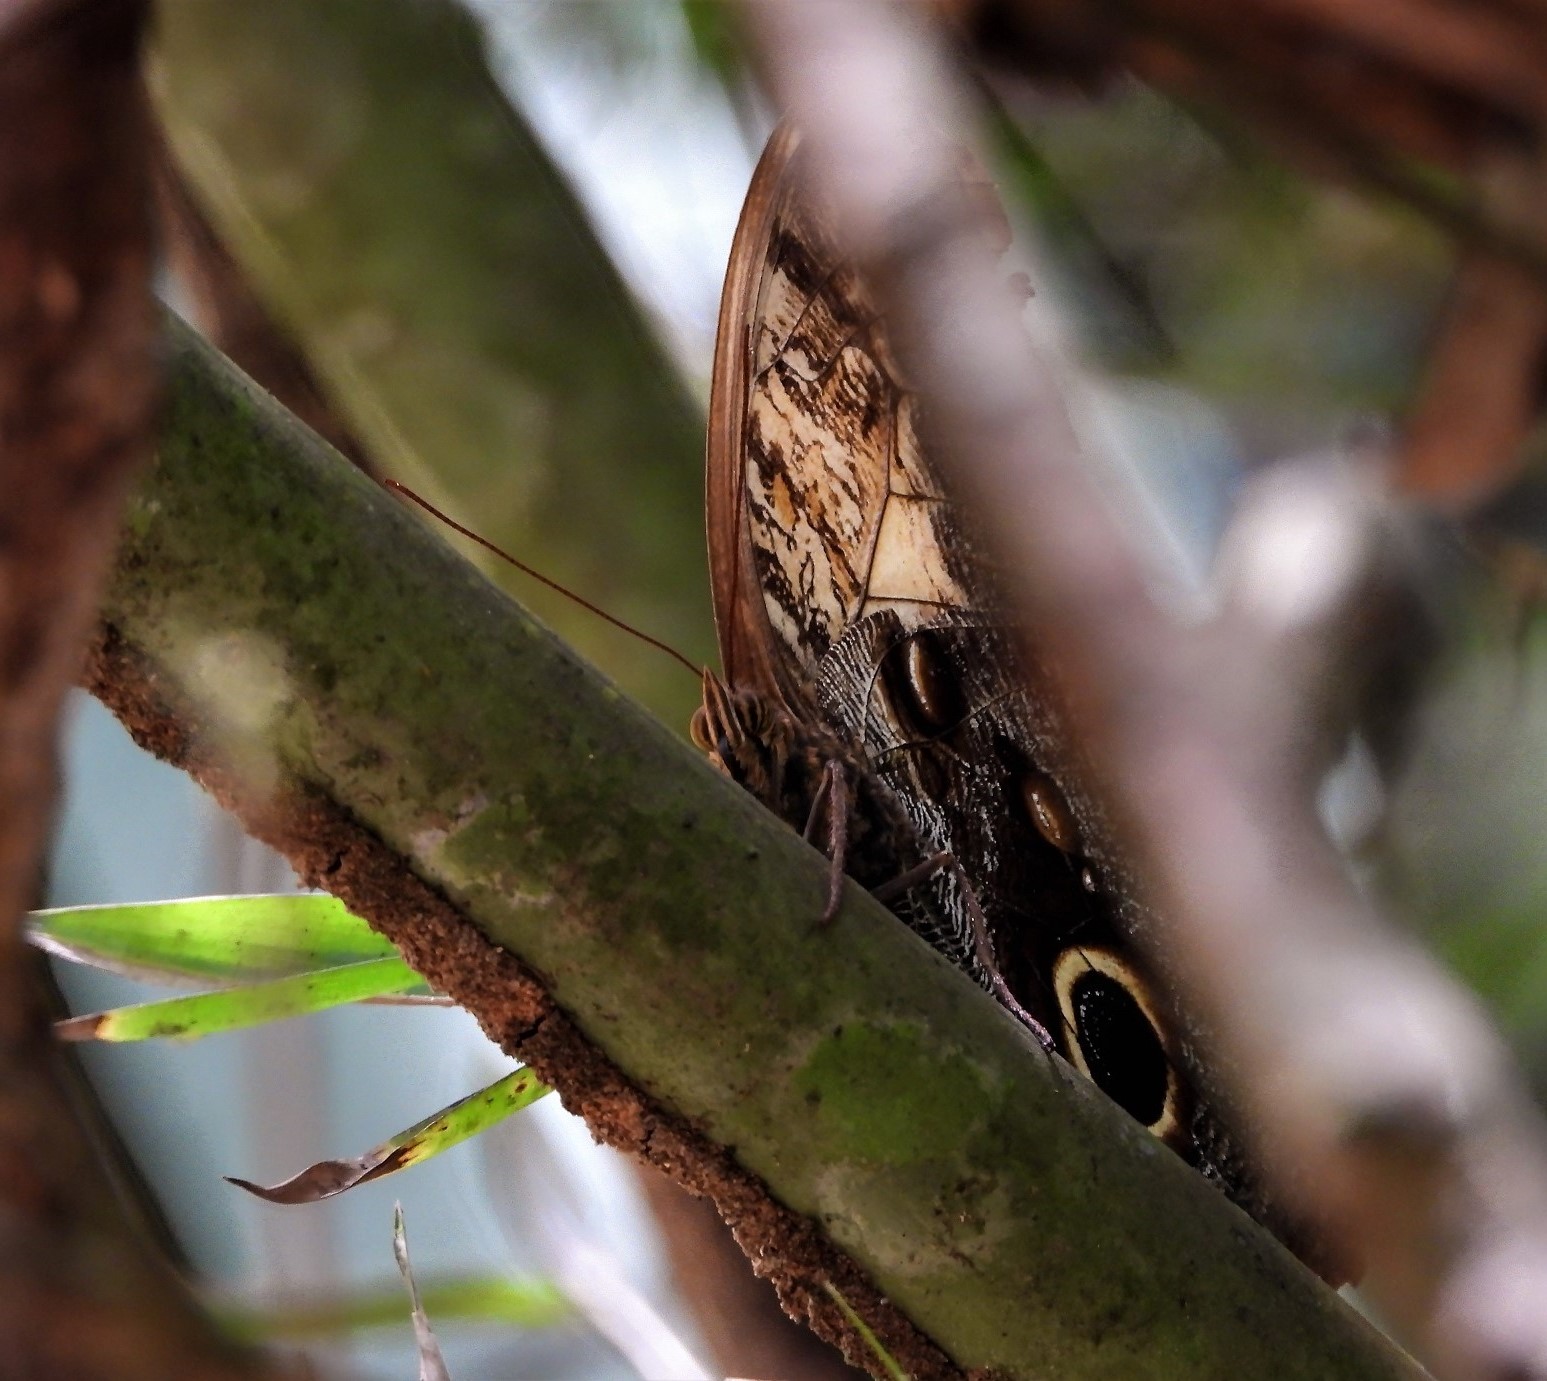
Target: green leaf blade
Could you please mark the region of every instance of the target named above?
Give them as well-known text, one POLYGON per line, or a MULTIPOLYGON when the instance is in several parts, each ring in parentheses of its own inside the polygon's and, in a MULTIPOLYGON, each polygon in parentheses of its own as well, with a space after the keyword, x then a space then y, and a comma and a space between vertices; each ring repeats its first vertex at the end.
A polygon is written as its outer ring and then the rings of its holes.
POLYGON ((227 1181, 271 1203, 290 1205, 317 1202, 424 1161, 476 1135, 544 1097, 552 1091, 529 1070, 520 1068, 428 1117, 359 1156, 347 1159, 316 1162, 284 1182, 266 1187, 231 1176, 227 1181))
MULTIPOLYGON (((402 1285, 394 1280, 320 1300, 313 1294, 254 1307, 223 1308, 218 1311, 223 1324, 238 1335, 256 1341, 280 1338, 295 1340, 318 1338, 369 1328, 399 1326, 402 1322, 402 1285)), ((424 1310, 443 1320, 490 1323, 535 1330, 573 1323, 577 1313, 559 1287, 546 1279, 470 1276, 426 1280, 419 1284, 424 1310)))
POLYGON ((60 1039, 128 1042, 159 1038, 192 1039, 293 1017, 414 987, 421 983, 417 974, 398 958, 371 960, 245 986, 117 1008, 56 1023, 55 1032, 60 1039))
POLYGON ((169 982, 206 981, 234 982, 264 979, 394 956, 396 950, 333 897, 318 894, 207 897, 137 904, 74 907, 32 912, 27 933, 31 943, 56 956, 141 980, 169 982))
POLYGON ((855 1330, 870 1349, 883 1369, 889 1381, 911 1381, 909 1375, 884 1347, 871 1329, 837 1288, 829 1282, 823 1282, 823 1289, 834 1302, 849 1324, 855 1330))

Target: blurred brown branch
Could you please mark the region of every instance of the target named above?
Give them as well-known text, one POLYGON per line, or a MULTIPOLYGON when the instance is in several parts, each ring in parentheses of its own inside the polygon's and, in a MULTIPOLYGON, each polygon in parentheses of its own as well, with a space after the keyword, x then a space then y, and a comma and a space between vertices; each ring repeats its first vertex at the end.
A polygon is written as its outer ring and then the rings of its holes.
POLYGON ((38 0, 0 10, 0 481, 6 494, 0 542, 0 1002, 0 1218, 0 1351, 7 1376, 226 1379, 278 1374, 217 1336, 166 1269, 138 1243, 71 1111, 36 971, 20 933, 20 916, 34 900, 56 797, 55 742, 63 700, 78 674, 129 484, 147 455, 155 404, 156 315, 151 290, 147 117, 135 66, 147 7, 143 0, 38 0))
POLYGON ((1255 125, 1309 169, 1396 191, 1433 216, 1485 232, 1542 270, 1547 269, 1547 237, 1542 226, 1520 225, 1479 174, 1503 158, 1518 158, 1539 147, 1547 112, 1547 49, 1538 6, 1506 0, 1459 6, 1436 0, 1370 0, 1354 6, 1331 0, 1253 0, 1243 5, 1211 0, 953 0, 943 6, 977 36, 984 54, 1020 70, 1097 82, 1123 67, 1182 99, 1222 107, 1255 125))
MULTIPOLYGON (((1360 896, 1319 820, 1313 794, 1394 629, 1388 598, 1403 588, 1401 515, 1379 456, 1293 463, 1268 476, 1237 516, 1220 565, 1217 615, 1186 627, 1152 602, 1138 557, 1084 472, 1060 383, 1063 366, 1033 348, 972 214, 955 192, 953 142, 970 143, 971 117, 942 45, 916 8, 859 0, 794 5, 753 0, 746 6, 777 93, 807 131, 820 192, 880 297, 936 447, 1003 564, 1039 657, 1058 665, 1073 720, 1169 927, 1161 964, 1209 1004, 1260 1120, 1260 1146, 1287 1186, 1332 1223, 1349 1255, 1368 1262, 1370 1290, 1447 1377, 1547 1376, 1547 1159, 1542 1126, 1495 1038, 1469 1000, 1360 896)), ((1284 3, 1017 6, 1029 17, 1055 15, 1088 52, 1113 53, 1177 88, 1244 94, 1334 152, 1366 154, 1381 139, 1395 153, 1462 165, 1475 141, 1536 125, 1543 111, 1541 17, 1523 8, 1284 3), (1389 105, 1366 101, 1375 78, 1388 79, 1389 105)))
POLYGON ((659 1227, 672 1272, 718 1364, 728 1376, 767 1377, 799 1377, 803 1381, 862 1381, 866 1374, 845 1364, 841 1352, 783 1313, 775 1289, 748 1269, 749 1263, 713 1203, 691 1195, 649 1165, 637 1166, 637 1178, 659 1227))

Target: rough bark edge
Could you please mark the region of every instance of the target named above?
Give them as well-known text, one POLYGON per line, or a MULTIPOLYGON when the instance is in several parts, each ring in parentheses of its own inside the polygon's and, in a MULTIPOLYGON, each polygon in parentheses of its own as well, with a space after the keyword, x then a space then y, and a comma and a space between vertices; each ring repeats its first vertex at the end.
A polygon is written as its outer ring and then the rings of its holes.
POLYGON ((711 1354, 725 1375, 735 1377, 799 1377, 803 1381, 853 1381, 866 1374, 847 1364, 835 1349, 786 1315, 769 1283, 759 1279, 711 1203, 690 1194, 648 1166, 639 1164, 634 1175, 660 1230, 673 1281, 690 1306, 711 1354))
POLYGON ((399 946, 410 965, 472 1013, 490 1039, 559 1090, 567 1110, 583 1118, 595 1139, 641 1158, 684 1188, 713 1202, 760 1276, 772 1282, 785 1311, 841 1350, 848 1361, 881 1377, 876 1357, 820 1287, 830 1281, 854 1307, 914 1381, 988 1380, 992 1372, 964 1372, 874 1286, 864 1271, 828 1241, 814 1223, 777 1202, 764 1184, 685 1120, 662 1109, 579 1031, 523 963, 490 940, 440 893, 415 874, 407 861, 337 803, 310 789, 292 787, 255 808, 237 778, 201 748, 192 707, 179 703, 150 658, 105 622, 90 647, 81 685, 112 711, 139 746, 191 776, 254 835, 287 858, 305 884, 327 889, 399 946))

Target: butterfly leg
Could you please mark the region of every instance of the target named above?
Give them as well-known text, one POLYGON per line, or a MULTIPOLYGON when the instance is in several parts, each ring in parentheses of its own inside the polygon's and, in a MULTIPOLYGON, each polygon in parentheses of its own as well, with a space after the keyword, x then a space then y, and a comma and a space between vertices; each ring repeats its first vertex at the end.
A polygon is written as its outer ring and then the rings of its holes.
POLYGON ((951 872, 960 887, 969 919, 975 957, 994 995, 1007 1010, 1025 1025, 1046 1052, 1052 1053, 1056 1047, 1051 1034, 1016 998, 1006 982, 999 967, 987 921, 975 892, 953 853, 942 850, 875 890, 873 894, 879 901, 888 902, 944 871, 951 872))
POLYGON ((814 796, 803 836, 809 843, 814 841, 819 820, 825 807, 828 827, 828 853, 830 861, 828 897, 821 919, 821 925, 830 925, 840 909, 848 852, 848 824, 850 808, 848 779, 842 764, 833 758, 825 763, 821 781, 814 796))
POLYGON ((885 904, 889 904, 900 896, 934 877, 943 871, 956 868, 956 857, 948 851, 940 851, 873 890, 872 895, 885 904))

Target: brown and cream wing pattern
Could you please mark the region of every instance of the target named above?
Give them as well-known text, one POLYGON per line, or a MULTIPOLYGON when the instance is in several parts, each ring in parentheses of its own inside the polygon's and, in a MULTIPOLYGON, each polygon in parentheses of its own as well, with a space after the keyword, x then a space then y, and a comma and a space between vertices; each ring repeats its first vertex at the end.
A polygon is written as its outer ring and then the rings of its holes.
POLYGON ((1053 1033, 1060 1052, 1141 1123, 1312 1260, 1317 1242, 1265 1196, 1228 1127, 1231 1121, 1191 1023, 1130 941, 1150 921, 1106 843, 1109 833, 1081 780, 1053 703, 1018 656, 1020 641, 1004 624, 993 580, 921 446, 916 405, 887 346, 884 323, 802 188, 799 141, 787 126, 775 134, 756 171, 735 240, 722 303, 711 406, 707 498, 714 605, 734 731, 718 735, 719 761, 799 829, 817 797, 823 755, 841 763, 856 783, 855 828, 866 842, 865 885, 941 852, 956 860, 897 911, 907 922, 982 982, 967 915, 974 902, 991 938, 999 972, 1020 1004, 1053 1033))
POLYGON ((876 608, 901 605, 924 611, 966 604, 969 596, 936 530, 946 506, 917 441, 912 398, 900 385, 871 301, 854 272, 835 255, 826 229, 801 196, 797 138, 786 126, 771 141, 754 178, 732 253, 721 313, 710 424, 708 511, 716 616, 727 679, 775 695, 793 711, 811 711, 810 689, 820 660, 845 629, 876 608))

